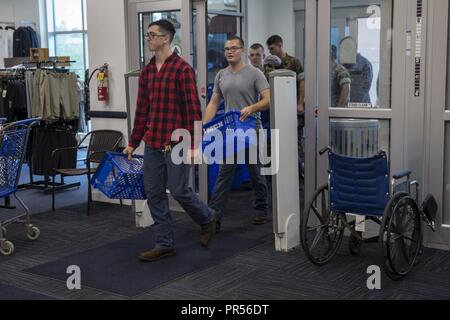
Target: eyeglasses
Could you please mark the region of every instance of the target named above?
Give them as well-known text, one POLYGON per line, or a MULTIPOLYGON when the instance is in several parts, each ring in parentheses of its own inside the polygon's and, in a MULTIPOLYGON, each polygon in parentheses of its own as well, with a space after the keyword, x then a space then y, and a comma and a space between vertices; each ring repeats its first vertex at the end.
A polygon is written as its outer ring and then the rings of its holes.
POLYGON ((224 50, 226 52, 230 52, 228 51, 235 52, 240 49, 242 49, 242 47, 232 46, 234 47, 225 47, 224 50))
POLYGON ((151 33, 146 33, 144 37, 147 40, 152 39, 158 37, 162 37, 166 35, 162 34, 158 34, 150 32, 151 33))

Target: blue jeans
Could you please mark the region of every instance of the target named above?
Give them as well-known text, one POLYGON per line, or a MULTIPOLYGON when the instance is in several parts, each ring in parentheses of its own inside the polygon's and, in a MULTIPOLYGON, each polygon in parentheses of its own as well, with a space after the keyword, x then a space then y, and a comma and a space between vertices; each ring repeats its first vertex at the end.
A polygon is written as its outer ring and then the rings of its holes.
POLYGON ((184 164, 180 165, 175 165, 171 160, 170 152, 166 154, 161 151, 153 149, 147 146, 145 149, 144 160, 144 183, 150 211, 155 224, 156 241, 155 242, 157 247, 166 248, 174 248, 173 220, 170 213, 168 196, 166 190, 168 188, 172 196, 182 207, 195 222, 201 226, 207 225, 211 222, 212 218, 211 212, 207 205, 202 202, 194 191, 189 186, 189 166, 184 164))
MULTIPOLYGON (((219 172, 212 197, 210 201, 209 206, 217 212, 217 219, 220 223, 223 218, 225 209, 229 198, 229 194, 232 188, 234 176, 237 164, 231 165, 225 164, 220 166, 219 172)), ((253 192, 254 190, 254 208, 256 212, 256 216, 259 218, 267 218, 268 202, 268 193, 266 181, 266 177, 262 176, 260 171, 262 166, 258 165, 249 165, 249 170, 252 182, 253 192)))

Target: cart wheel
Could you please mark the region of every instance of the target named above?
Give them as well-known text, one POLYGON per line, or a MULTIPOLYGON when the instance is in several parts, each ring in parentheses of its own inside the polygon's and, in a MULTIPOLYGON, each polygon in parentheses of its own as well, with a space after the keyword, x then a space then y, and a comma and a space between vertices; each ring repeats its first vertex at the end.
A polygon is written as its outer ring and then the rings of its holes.
MULTIPOLYGON (((352 255, 356 255, 355 256, 360 254, 360 252, 362 245, 362 241, 360 240, 352 234, 351 234, 349 238, 349 250, 352 255)), ((361 234, 363 233, 358 233, 361 234)))
POLYGON ((388 204, 385 211, 380 231, 380 246, 383 256, 383 266, 388 276, 393 280, 397 280, 405 276, 411 271, 414 266, 420 250, 422 241, 421 220, 419 210, 415 201, 407 194, 402 193, 394 196, 388 204))
POLYGON ((4 256, 10 256, 14 251, 14 246, 12 242, 8 241, 4 241, 0 243, 0 253, 4 256))
POLYGON ((28 239, 34 241, 38 239, 40 235, 40 229, 35 226, 31 226, 27 228, 27 235, 28 239))
POLYGON ((318 266, 322 266, 326 264, 333 258, 340 246, 343 238, 345 227, 343 221, 346 219, 345 214, 331 212, 329 206, 329 192, 327 184, 316 191, 311 201, 307 206, 302 216, 300 233, 302 246, 305 253, 309 260, 314 264, 318 266))

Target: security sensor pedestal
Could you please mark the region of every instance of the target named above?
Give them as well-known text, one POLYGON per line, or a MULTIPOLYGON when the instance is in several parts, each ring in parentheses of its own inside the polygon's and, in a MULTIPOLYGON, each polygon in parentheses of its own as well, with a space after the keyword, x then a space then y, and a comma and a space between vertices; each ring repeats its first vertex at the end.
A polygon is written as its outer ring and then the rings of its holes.
POLYGON ((275 241, 277 251, 286 252, 299 246, 300 242, 300 234, 299 232, 300 216, 298 148, 297 113, 297 87, 296 74, 289 70, 276 70, 270 74, 271 96, 271 128, 277 132, 277 134, 272 134, 272 169, 274 170, 272 178, 272 184, 273 214, 275 241))

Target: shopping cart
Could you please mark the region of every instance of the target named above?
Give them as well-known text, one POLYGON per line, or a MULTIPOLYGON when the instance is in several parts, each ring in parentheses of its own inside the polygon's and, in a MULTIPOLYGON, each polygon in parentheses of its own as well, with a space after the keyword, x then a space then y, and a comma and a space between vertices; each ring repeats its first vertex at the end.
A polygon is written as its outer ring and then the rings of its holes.
POLYGON ((31 127, 39 122, 39 119, 29 119, 0 126, 0 199, 13 195, 24 209, 26 213, 19 216, 6 218, 11 214, 7 215, 2 211, 0 211, 0 254, 7 256, 11 255, 14 251, 14 244, 6 239, 6 227, 12 223, 21 222, 25 223, 28 238, 33 241, 38 239, 40 232, 38 228, 31 224, 30 220, 29 209, 19 196, 16 194, 18 187, 22 165, 24 160, 31 127))

